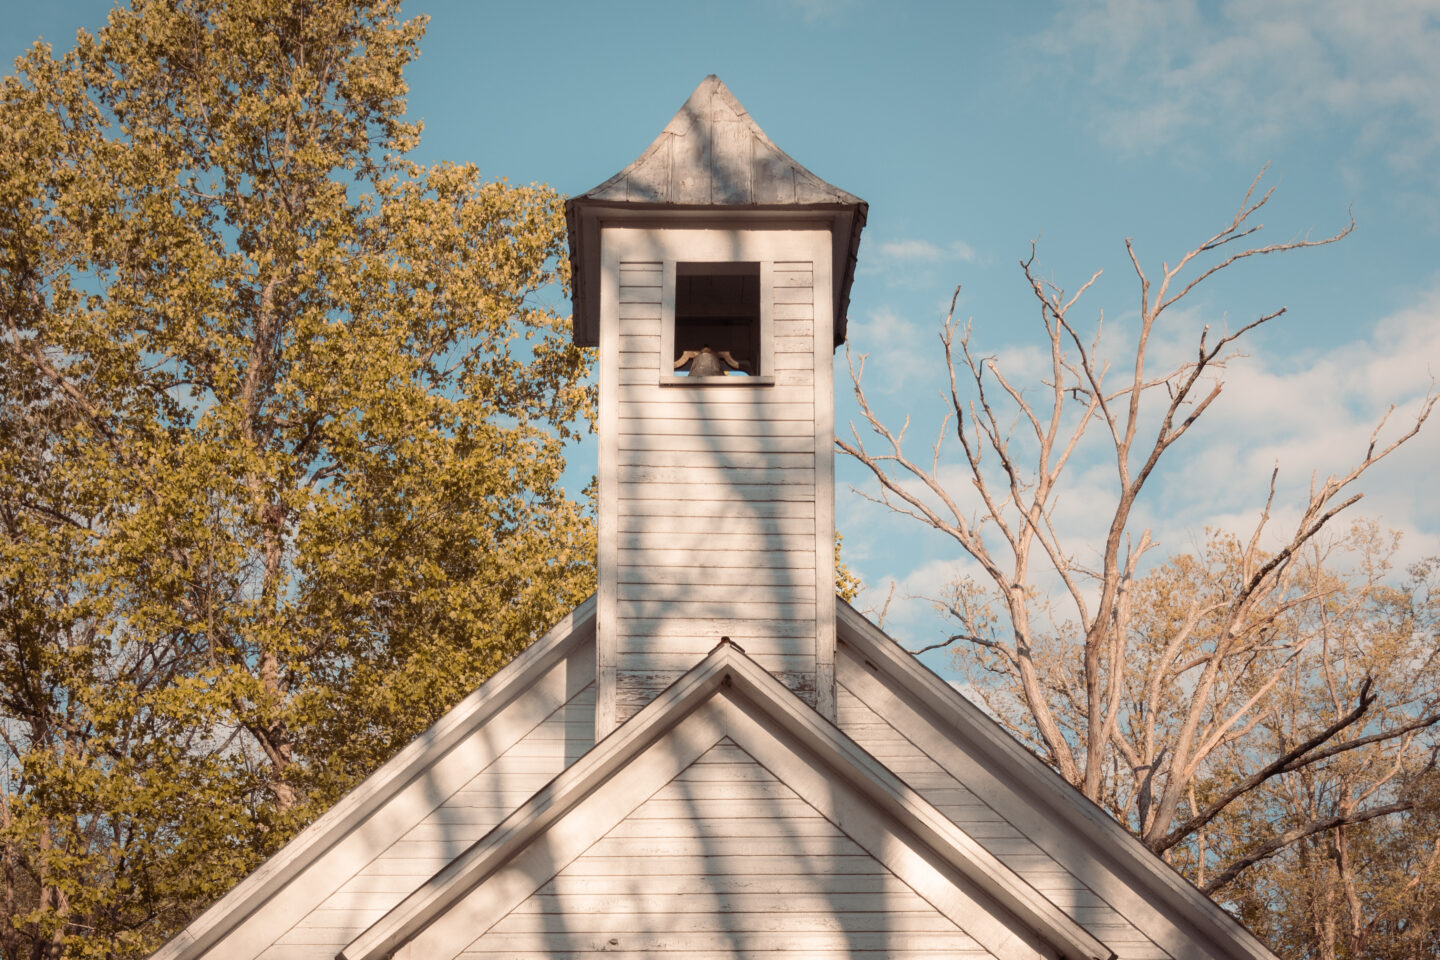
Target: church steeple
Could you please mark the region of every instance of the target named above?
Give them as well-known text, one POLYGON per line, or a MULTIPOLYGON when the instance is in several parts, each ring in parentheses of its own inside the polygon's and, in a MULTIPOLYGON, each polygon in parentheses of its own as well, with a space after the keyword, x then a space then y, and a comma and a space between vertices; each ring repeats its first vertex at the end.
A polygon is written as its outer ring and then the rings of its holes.
POLYGON ((834 717, 833 409, 832 352, 844 335, 844 311, 866 204, 819 179, 775 146, 716 77, 707 77, 646 152, 625 170, 567 204, 574 272, 576 341, 600 346, 599 585, 597 604, 597 736, 605 736, 728 636, 821 713, 834 717))
POLYGON ((716 75, 707 76, 647 149, 634 162, 599 185, 567 201, 566 210, 574 278, 574 337, 580 345, 598 346, 598 221, 649 213, 728 209, 771 210, 782 213, 804 210, 827 216, 834 241, 832 265, 835 345, 844 342, 849 293, 860 238, 868 207, 864 201, 818 177, 777 147, 716 75))

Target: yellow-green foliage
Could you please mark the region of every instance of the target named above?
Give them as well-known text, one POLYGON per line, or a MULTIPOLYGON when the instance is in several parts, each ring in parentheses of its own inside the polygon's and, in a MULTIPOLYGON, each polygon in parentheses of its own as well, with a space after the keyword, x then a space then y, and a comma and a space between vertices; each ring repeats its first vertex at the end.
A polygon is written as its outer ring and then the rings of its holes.
POLYGON ((837 531, 834 539, 835 561, 835 587, 837 595, 848 603, 854 600, 863 589, 864 585, 860 577, 854 574, 842 560, 841 551, 843 536, 837 531))
POLYGON ((38 44, 0 85, 0 718, 4 794, 0 815, 0 956, 142 957, 593 589, 593 525, 559 486, 563 442, 591 413, 584 355, 568 343, 565 320, 535 306, 535 292, 557 278, 563 219, 551 190, 484 181, 471 166, 417 167, 404 159, 421 132, 404 118, 403 67, 415 57, 424 22, 400 20, 395 2, 322 3, 280 0, 138 0, 60 59, 38 44))

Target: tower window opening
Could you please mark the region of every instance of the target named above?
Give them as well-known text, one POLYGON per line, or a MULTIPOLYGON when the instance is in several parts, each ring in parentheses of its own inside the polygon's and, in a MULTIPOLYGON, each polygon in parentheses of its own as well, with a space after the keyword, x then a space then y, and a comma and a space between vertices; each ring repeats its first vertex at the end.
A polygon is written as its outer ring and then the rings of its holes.
POLYGON ((681 262, 676 264, 673 360, 675 373, 693 376, 756 376, 766 372, 761 370, 760 264, 756 262, 681 262))

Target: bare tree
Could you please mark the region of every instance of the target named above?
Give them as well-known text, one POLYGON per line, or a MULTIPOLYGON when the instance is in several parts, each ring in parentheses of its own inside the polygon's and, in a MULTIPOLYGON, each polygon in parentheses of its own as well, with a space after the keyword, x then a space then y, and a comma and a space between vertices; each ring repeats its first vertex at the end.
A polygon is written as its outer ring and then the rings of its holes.
MULTIPOLYGON (((1072 318, 1099 271, 1071 295, 1041 277, 1032 251, 1020 265, 1038 306, 1050 365, 1041 387, 1012 380, 998 361, 972 348, 971 328, 956 321, 954 299, 940 335, 950 381, 945 423, 924 460, 913 460, 904 450, 905 428, 893 432, 873 411, 862 387, 864 356, 850 366, 861 415, 880 440, 868 445, 854 425, 837 447, 870 469, 879 484, 878 502, 950 536, 983 572, 943 599, 960 628, 947 640, 1002 676, 1014 726, 1069 782, 1109 807, 1157 853, 1194 841, 1217 817, 1273 780, 1378 742, 1404 742, 1440 719, 1440 705, 1422 696, 1392 710, 1380 703, 1373 676, 1358 676, 1312 724, 1283 743, 1260 736, 1276 695, 1314 664, 1325 633, 1316 627, 1317 604, 1336 596, 1336 585, 1317 575, 1313 559, 1333 518, 1360 500, 1356 480, 1417 433, 1436 405, 1433 391, 1403 428, 1387 430, 1388 413, 1345 471, 1314 481, 1293 527, 1281 532, 1275 547, 1276 473, 1250 536, 1236 541, 1204 590, 1193 587, 1159 630, 1151 612, 1137 610, 1143 558, 1156 544, 1136 519, 1136 504, 1161 462, 1222 394, 1224 366, 1242 340, 1286 311, 1266 312, 1228 334, 1201 329, 1190 357, 1165 368, 1156 363, 1157 345, 1178 335, 1161 327, 1202 284, 1243 260, 1334 243, 1353 231, 1353 220, 1332 236, 1259 245, 1257 217, 1274 190, 1258 195, 1263 169, 1226 226, 1157 271, 1145 267, 1129 238, 1125 246, 1139 284, 1140 302, 1133 351, 1113 362, 1101 355, 1100 324, 1089 334, 1072 318), (1080 543, 1056 525, 1056 505, 1082 441, 1101 444, 1114 469, 1115 498, 1102 543, 1080 543), (946 480, 942 447, 953 426, 965 488, 946 480), (1227 779, 1210 776, 1210 766, 1239 752, 1251 759, 1227 779)), ((1310 836, 1409 808, 1392 790, 1377 790, 1339 811, 1329 811, 1237 851, 1202 880, 1208 891, 1223 887, 1248 866, 1310 836)), ((1378 584, 1346 596, 1362 606, 1378 584)))

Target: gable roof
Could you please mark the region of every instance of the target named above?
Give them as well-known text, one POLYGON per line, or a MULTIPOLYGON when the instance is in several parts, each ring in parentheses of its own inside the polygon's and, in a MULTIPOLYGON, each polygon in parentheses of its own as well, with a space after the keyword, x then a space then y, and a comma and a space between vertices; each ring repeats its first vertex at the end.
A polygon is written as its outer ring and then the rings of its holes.
POLYGON ((390 956, 449 956, 544 883, 565 860, 582 852, 607 826, 591 823, 598 815, 617 820, 655 790, 654 776, 671 776, 723 738, 729 736, 794 787, 851 836, 905 880, 910 873, 929 886, 927 898, 962 925, 978 941, 1001 955, 1057 956, 1081 960, 1113 957, 1110 950, 940 813, 921 796, 803 702, 731 642, 723 642, 665 692, 349 944, 340 955, 345 960, 381 960, 390 956), (462 910, 466 897, 484 883, 488 895, 462 910), (881 839, 876 835, 877 816, 895 827, 881 839), (650 750, 663 740, 664 750, 650 750))
POLYGON ((1043 846, 1068 850, 1092 869, 1114 880, 1111 886, 1132 892, 1124 907, 1138 924, 1143 912, 1184 928, 1184 935, 1160 944, 1177 958, 1226 956, 1251 960, 1277 960, 1276 956, 1248 929, 1129 833, 1112 816, 1084 796, 977 707, 846 602, 837 598, 837 637, 873 677, 873 686, 895 712, 889 719, 911 731, 926 727, 938 732, 926 745, 942 766, 969 769, 973 776, 981 773, 1007 785, 1009 792, 1025 799, 1025 808, 1007 808, 1006 814, 1043 846))
POLYGON ((845 340, 846 315, 861 231, 869 208, 863 200, 819 178, 778 147, 763 131, 717 75, 707 76, 646 150, 635 161, 599 185, 568 200, 565 206, 574 281, 574 338, 579 345, 598 345, 599 277, 599 220, 608 217, 765 209, 780 214, 805 212, 831 220, 835 298, 834 344, 845 340))
MULTIPOLYGON (((371 775, 154 953, 151 960, 195 960, 243 926, 261 907, 281 897, 297 899, 292 885, 336 850, 338 845, 360 832, 374 835, 363 838, 370 853, 404 833, 409 822, 392 825, 381 822, 388 807, 445 757, 495 721, 503 711, 525 698, 530 714, 546 712, 573 695, 575 689, 593 679, 593 664, 589 676, 567 677, 566 662, 594 638, 595 599, 593 595, 371 775)), ((307 894, 322 898, 326 890, 305 890, 307 894)))
MULTIPOLYGON (((1086 916, 1066 917, 1067 901, 1029 888, 1033 870, 995 846, 993 855, 946 816, 970 826, 913 766, 899 765, 860 731, 876 717, 845 728, 868 746, 861 746, 804 705, 786 687, 730 644, 721 645, 662 696, 576 763, 346 948, 346 958, 396 922, 402 911, 426 904, 440 887, 459 897, 475 875, 475 858, 512 856, 521 835, 541 835, 618 770, 634 771, 659 737, 674 749, 684 719, 707 711, 718 726, 684 749, 694 752, 721 735, 736 735, 769 769, 810 778, 807 800, 852 836, 864 833, 878 816, 933 855, 980 899, 1029 928, 1065 956, 1107 956, 1098 940, 1113 941, 1124 956, 1137 946, 1086 916), (803 771, 807 759, 818 759, 824 774, 803 771)), ((926 753, 1145 933, 1150 942, 1178 960, 1276 960, 1271 952, 1242 926, 1021 745, 997 724, 847 604, 837 600, 837 679, 872 707, 926 753)), ((299 916, 307 915, 362 864, 396 841, 438 801, 505 750, 554 709, 582 698, 594 676, 594 602, 589 599, 154 954, 160 960, 257 955, 299 916)), ((363 926, 355 926, 331 947, 332 952, 363 926)))

